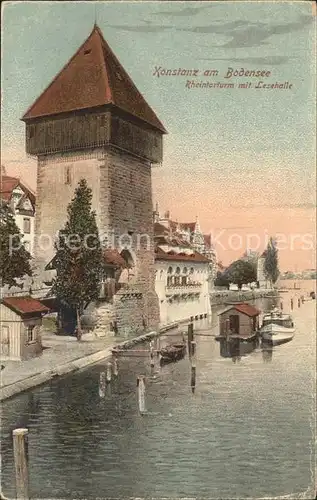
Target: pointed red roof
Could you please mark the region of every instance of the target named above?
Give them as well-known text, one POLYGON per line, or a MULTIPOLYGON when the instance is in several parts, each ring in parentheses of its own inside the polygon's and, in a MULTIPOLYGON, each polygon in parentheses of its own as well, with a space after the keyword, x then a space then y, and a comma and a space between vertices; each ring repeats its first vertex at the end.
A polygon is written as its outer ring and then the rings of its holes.
POLYGON ((18 187, 20 187, 24 193, 28 196, 33 206, 35 206, 35 194, 28 188, 24 184, 20 179, 15 177, 7 176, 2 175, 0 183, 0 196, 5 202, 10 202, 12 195, 13 191, 18 187))
POLYGON ((26 121, 30 119, 86 109, 111 104, 151 125, 165 134, 165 128, 145 100, 104 39, 100 29, 95 25, 90 35, 78 50, 24 115, 22 120, 26 121))

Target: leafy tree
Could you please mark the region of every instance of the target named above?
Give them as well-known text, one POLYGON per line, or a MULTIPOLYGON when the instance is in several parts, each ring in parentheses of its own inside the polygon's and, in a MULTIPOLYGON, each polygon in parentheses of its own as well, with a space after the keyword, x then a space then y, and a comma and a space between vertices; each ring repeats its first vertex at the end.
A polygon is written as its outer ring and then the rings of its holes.
POLYGON ((274 284, 277 280, 279 276, 278 259, 278 250, 276 246, 276 243, 272 237, 271 237, 269 242, 265 253, 264 270, 265 275, 268 280, 270 280, 271 284, 274 284))
POLYGON ((17 280, 22 278, 27 275, 31 277, 32 273, 30 263, 31 256, 25 248, 23 244, 23 236, 15 222, 14 216, 9 205, 1 200, 0 207, 0 266, 1 286, 7 285, 10 287, 15 286, 19 286, 17 280))
POLYGON ((283 279, 293 279, 297 276, 294 275, 296 274, 291 271, 286 271, 283 276, 283 279))
POLYGON ((257 270, 258 260, 259 256, 257 252, 253 251, 248 251, 250 252, 246 252, 242 259, 240 259, 250 263, 253 267, 256 274, 257 274, 257 270))
POLYGON ((230 282, 229 281, 228 277, 226 274, 219 271, 218 270, 215 280, 214 285, 218 287, 228 287, 230 282))
POLYGON ((102 270, 102 251, 97 228, 95 212, 91 210, 92 192, 87 185, 86 180, 82 179, 76 188, 74 197, 67 209, 68 219, 64 228, 59 233, 58 240, 55 245, 57 252, 54 259, 56 271, 56 277, 53 281, 52 292, 61 304, 76 312, 79 337, 81 336, 81 328, 80 317, 88 304, 99 297, 100 281, 102 270))
POLYGON ((225 273, 225 274, 231 284, 232 283, 237 284, 241 289, 242 284, 250 283, 256 281, 257 277, 256 275, 256 271, 253 264, 245 260, 241 259, 240 260, 234 261, 228 268, 225 273))

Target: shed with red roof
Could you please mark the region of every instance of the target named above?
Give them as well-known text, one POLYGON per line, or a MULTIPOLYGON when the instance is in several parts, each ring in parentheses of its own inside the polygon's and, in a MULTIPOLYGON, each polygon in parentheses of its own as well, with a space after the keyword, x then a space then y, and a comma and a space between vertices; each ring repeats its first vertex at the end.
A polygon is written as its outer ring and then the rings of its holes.
POLYGON ((241 303, 232 305, 219 314, 219 318, 220 336, 233 335, 237 335, 243 338, 248 338, 255 335, 259 328, 259 317, 260 311, 253 306, 247 303, 241 303))
POLYGON ((40 328, 42 324, 42 316, 51 311, 39 301, 29 296, 13 296, 3 298, 0 305, 0 355, 3 360, 13 360, 22 361, 38 355, 42 352, 42 346, 40 332, 40 328))

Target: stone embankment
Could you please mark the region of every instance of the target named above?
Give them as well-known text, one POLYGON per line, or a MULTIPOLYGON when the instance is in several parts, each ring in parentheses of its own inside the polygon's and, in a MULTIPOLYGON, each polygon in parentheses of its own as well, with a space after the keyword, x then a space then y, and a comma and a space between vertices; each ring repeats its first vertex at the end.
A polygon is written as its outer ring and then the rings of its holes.
MULTIPOLYGON (((29 371, 23 367, 23 362, 16 365, 15 375, 10 384, 10 376, 1 376, 0 401, 10 398, 15 395, 47 382, 53 378, 71 373, 111 357, 113 349, 129 349, 135 345, 149 340, 160 335, 166 331, 178 326, 178 323, 172 323, 161 328, 157 331, 152 331, 131 339, 126 340, 119 343, 115 343, 115 338, 113 338, 113 344, 104 349, 100 349, 100 341, 96 347, 96 351, 83 355, 76 354, 76 349, 74 349, 74 357, 63 363, 64 357, 64 352, 57 352, 52 346, 50 357, 51 359, 47 358, 47 368, 46 370, 39 366, 36 368, 31 365, 37 362, 37 357, 29 361, 29 371), (52 368, 52 360, 54 363, 54 368, 52 368)), ((59 339, 60 343, 64 341, 59 339)), ((77 345, 77 340, 74 347, 77 345)))
POLYGON ((211 305, 222 305, 228 303, 235 302, 239 302, 252 301, 261 298, 277 297, 279 295, 277 290, 254 289, 256 290, 244 291, 216 290, 210 294, 211 305))

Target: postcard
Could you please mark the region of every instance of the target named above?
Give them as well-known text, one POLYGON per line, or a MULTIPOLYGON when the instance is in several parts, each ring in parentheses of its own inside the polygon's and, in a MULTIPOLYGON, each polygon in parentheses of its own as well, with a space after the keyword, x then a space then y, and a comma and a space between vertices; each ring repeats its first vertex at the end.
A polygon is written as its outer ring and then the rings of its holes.
POLYGON ((1 443, 1 499, 151 499, 316 498, 316 3, 307 1, 144 1, 5 1, 2 8, 2 77, 0 273, 1 443))

